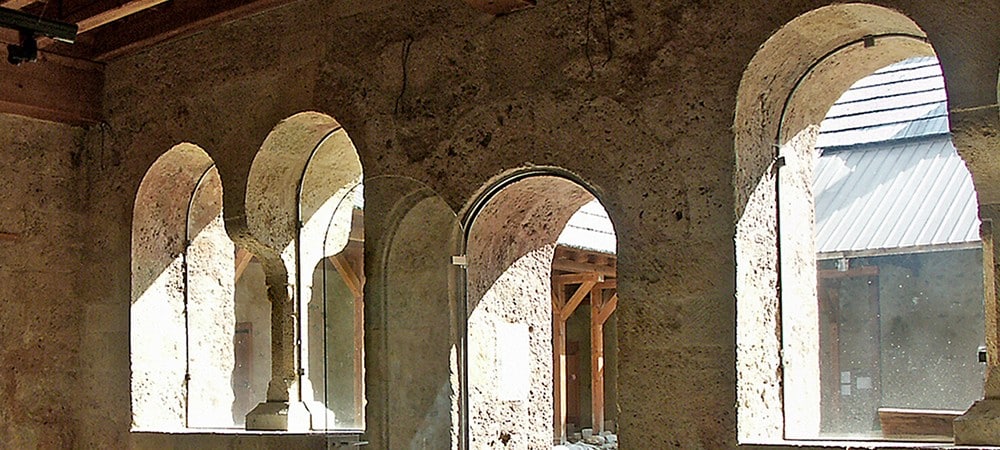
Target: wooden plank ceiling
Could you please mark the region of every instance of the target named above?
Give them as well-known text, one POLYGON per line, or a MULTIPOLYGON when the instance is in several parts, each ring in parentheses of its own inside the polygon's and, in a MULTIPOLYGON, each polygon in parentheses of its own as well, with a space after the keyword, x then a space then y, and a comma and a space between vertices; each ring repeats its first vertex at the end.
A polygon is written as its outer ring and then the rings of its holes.
POLYGON ((173 38, 197 32, 210 26, 256 13, 288 3, 293 0, 0 0, 0 7, 18 10, 50 20, 78 24, 77 43, 67 44, 45 39, 38 40, 40 50, 38 61, 15 66, 7 63, 7 44, 19 44, 18 32, 0 28, 0 101, 0 113, 15 114, 77 125, 97 123, 103 121, 101 103, 105 62, 173 38))

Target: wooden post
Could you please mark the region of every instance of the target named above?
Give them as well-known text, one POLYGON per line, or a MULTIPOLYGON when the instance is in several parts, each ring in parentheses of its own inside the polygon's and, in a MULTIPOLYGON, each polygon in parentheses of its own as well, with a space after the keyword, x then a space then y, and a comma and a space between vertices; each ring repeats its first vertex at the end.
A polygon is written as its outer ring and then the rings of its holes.
POLYGON ((590 291, 591 311, 591 384, 592 410, 592 427, 595 433, 599 433, 604 430, 604 354, 603 323, 601 319, 603 303, 603 293, 601 289, 595 288, 590 291))
POLYGON ((565 361, 566 353, 566 322, 560 319, 565 303, 564 285, 554 283, 552 287, 553 354, 553 377, 554 411, 553 420, 555 440, 559 443, 565 442, 566 436, 566 365, 565 361))
POLYGON ((555 439, 560 443, 565 442, 566 434, 566 410, 567 406, 566 371, 566 322, 582 301, 589 294, 596 284, 604 281, 603 275, 595 273, 560 275, 552 277, 553 355, 553 373, 554 415, 553 413, 555 439), (565 300, 565 285, 580 283, 580 285, 569 300, 565 300))

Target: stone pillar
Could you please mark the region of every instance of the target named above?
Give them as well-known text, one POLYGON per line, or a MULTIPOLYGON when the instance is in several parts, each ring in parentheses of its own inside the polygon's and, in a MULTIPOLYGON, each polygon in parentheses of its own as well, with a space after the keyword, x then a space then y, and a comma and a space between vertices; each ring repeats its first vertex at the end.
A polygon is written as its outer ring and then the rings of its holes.
POLYGON ((297 362, 296 336, 298 325, 298 314, 293 287, 279 276, 273 276, 273 271, 267 271, 268 297, 272 304, 271 317, 271 350, 272 354, 271 367, 272 378, 268 385, 266 401, 253 409, 246 417, 246 429, 252 430, 308 431, 310 426, 310 414, 299 396, 299 368, 297 362))
POLYGON ((982 228, 985 322, 985 337, 987 348, 987 367, 983 399, 975 402, 969 410, 954 422, 955 443, 959 445, 1000 445, 1000 304, 998 298, 1000 287, 997 283, 998 261, 1000 256, 996 244, 1000 222, 1000 160, 997 156, 1000 151, 1000 112, 997 105, 981 107, 950 111, 950 117, 954 144, 965 160, 973 176, 980 205, 980 217, 983 222, 982 228))

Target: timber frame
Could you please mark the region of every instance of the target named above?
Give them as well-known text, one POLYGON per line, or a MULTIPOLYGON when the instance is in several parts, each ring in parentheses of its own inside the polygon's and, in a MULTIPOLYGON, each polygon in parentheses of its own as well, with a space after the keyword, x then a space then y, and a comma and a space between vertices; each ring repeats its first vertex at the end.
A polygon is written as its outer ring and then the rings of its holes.
POLYGON ((567 320, 586 302, 590 308, 590 337, 591 357, 590 361, 592 426, 595 434, 605 430, 604 410, 605 406, 604 385, 604 325, 617 308, 618 301, 616 272, 617 260, 615 255, 601 253, 559 245, 556 249, 552 267, 553 367, 554 412, 553 417, 555 443, 566 442, 567 432, 567 320))

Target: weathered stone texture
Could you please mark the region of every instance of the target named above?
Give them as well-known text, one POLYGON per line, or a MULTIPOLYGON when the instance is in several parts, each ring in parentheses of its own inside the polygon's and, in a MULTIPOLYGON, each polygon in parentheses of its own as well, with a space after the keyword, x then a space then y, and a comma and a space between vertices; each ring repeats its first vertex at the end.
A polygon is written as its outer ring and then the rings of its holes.
MULTIPOLYGON (((279 122, 301 111, 318 111, 336 118, 356 146, 366 177, 388 174, 410 177, 440 193, 445 210, 463 210, 486 183, 509 170, 538 165, 560 166, 588 182, 607 209, 618 233, 620 436, 623 448, 727 448, 737 445, 737 418, 752 421, 745 437, 780 437, 780 408, 774 264, 772 146, 779 129, 781 107, 804 70, 833 47, 871 31, 913 31, 887 12, 861 19, 862 27, 847 27, 851 13, 769 51, 749 84, 743 73, 768 37, 797 16, 831 2, 796 0, 779 4, 760 0, 723 2, 622 0, 587 8, 585 2, 541 2, 537 7, 495 19, 460 2, 304 0, 111 61, 106 68, 105 126, 84 130, 0 116, 4 178, 0 176, 0 225, 24 234, 20 241, 0 242, 3 376, 0 433, 18 438, 13 447, 162 447, 182 444, 285 446, 302 442, 246 437, 200 441, 168 436, 130 436, 129 355, 130 242, 133 206, 143 174, 161 154, 182 141, 199 145, 216 161, 224 189, 225 228, 235 240, 248 238, 247 183, 252 163, 267 135, 279 122), (737 320, 764 332, 738 334, 737 320), (737 387, 737 366, 753 375, 737 387), (737 343, 750 357, 737 360, 737 343)), ((442 308, 429 327, 400 327, 401 315, 418 309, 395 303, 403 292, 371 285, 380 303, 365 305, 370 322, 366 342, 389 344, 368 349, 369 430, 408 446, 419 433, 444 434, 439 398, 455 404, 455 330, 441 331, 455 304, 429 290, 420 295, 442 308), (392 402, 412 394, 427 424, 391 430, 392 402), (429 362, 398 354, 433 349, 435 371, 422 373, 417 391, 404 388, 406 369, 429 370, 429 362)), ((923 27, 941 58, 953 106, 986 107, 996 101, 1000 6, 995 2, 885 1, 923 27)), ((1000 179, 988 148, 966 149, 976 181, 1000 179)), ((383 227, 399 192, 373 196, 366 204, 367 223, 383 227)), ((962 122, 974 142, 995 143, 995 113, 984 128, 971 119, 962 122)), ((365 252, 373 262, 402 243, 376 235, 365 252)), ((446 254, 454 231, 435 231, 433 241, 417 242, 446 254)), ((288 278, 269 277, 273 300, 287 297, 288 278)), ((375 284, 383 282, 386 267, 366 269, 375 284)))
POLYGON ((84 340, 81 319, 85 311, 78 289, 82 250, 80 222, 85 218, 81 156, 85 134, 82 130, 52 123, 0 115, 0 195, 0 232, 11 234, 0 241, 0 393, 0 448, 69 448, 79 440, 74 418, 82 403, 78 386, 83 382, 79 342, 84 340))

